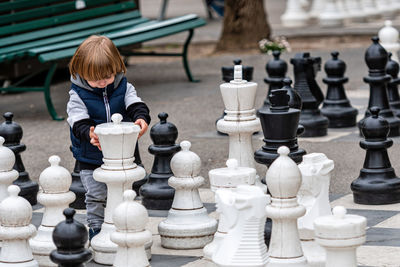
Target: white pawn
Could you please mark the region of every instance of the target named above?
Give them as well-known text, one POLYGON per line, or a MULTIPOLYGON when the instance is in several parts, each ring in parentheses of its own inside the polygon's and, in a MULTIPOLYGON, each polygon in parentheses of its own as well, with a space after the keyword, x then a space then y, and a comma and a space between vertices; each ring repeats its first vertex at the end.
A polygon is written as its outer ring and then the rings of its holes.
POLYGON ((303 254, 297 224, 297 219, 305 214, 305 208, 298 204, 296 197, 302 182, 300 170, 294 161, 288 157, 289 152, 289 148, 283 146, 278 149, 279 157, 272 163, 266 175, 266 180, 268 188, 271 194, 271 205, 266 207, 267 217, 271 218, 273 223, 269 251, 270 260, 266 267, 288 267, 292 266, 301 267, 309 267, 307 261, 303 254))
POLYGON ((19 175, 18 171, 14 170, 13 167, 15 163, 15 156, 13 152, 7 147, 3 146, 5 140, 1 135, 0 138, 0 202, 8 196, 7 190, 8 186, 12 184, 13 181, 17 179, 19 175))
POLYGON ((217 229, 217 221, 209 217, 207 211, 204 207, 200 197, 198 189, 204 182, 204 178, 199 176, 201 164, 200 158, 193 152, 189 151, 191 144, 188 140, 180 143, 182 150, 174 155, 171 161, 171 168, 174 175, 168 179, 168 184, 175 189, 175 193, 172 206, 168 213, 168 217, 158 225, 158 230, 161 237, 161 245, 166 248, 179 249, 189 249, 202 248, 213 240, 213 236, 217 229))
POLYGON ((30 224, 32 217, 32 208, 29 202, 23 198, 18 196, 20 189, 17 185, 10 185, 8 188, 9 197, 5 198, 0 204, 0 238, 3 242, 0 254, 0 266, 31 267, 37 267, 39 266, 36 260, 34 260, 28 240, 37 233, 34 225, 30 224))
POLYGON ((366 230, 367 222, 365 217, 346 214, 346 209, 340 205, 333 208, 333 215, 320 217, 315 220, 314 224, 316 241, 323 247, 326 249, 326 267, 357 267, 356 249, 366 241, 366 230))
POLYGON ((113 213, 113 221, 116 227, 116 231, 111 234, 111 241, 117 244, 118 247, 113 266, 118 267, 145 267, 149 265, 145 249, 145 244, 151 242, 152 238, 151 232, 145 229, 146 225, 149 221, 148 214, 144 206, 134 201, 136 194, 133 190, 126 190, 123 195, 123 202, 117 206, 113 213))
POLYGON ((342 26, 344 17, 343 16, 343 12, 339 9, 338 2, 337 0, 326 0, 325 7, 322 12, 319 16, 319 21, 321 26, 324 27, 335 27, 342 26))
POLYGON ((395 28, 392 25, 392 21, 388 20, 385 21, 385 26, 379 30, 378 35, 380 42, 380 44, 384 47, 387 52, 391 52, 392 54, 392 60, 393 60, 399 63, 399 60, 398 53, 400 49, 399 36, 399 31, 395 28))
POLYGON ((75 194, 69 190, 72 180, 70 172, 62 166, 59 166, 60 160, 58 156, 53 155, 48 159, 51 166, 46 168, 40 175, 39 179, 39 183, 42 189, 37 196, 38 202, 43 205, 45 209, 42 220, 35 237, 30 240, 30 244, 34 257, 40 265, 41 267, 58 266, 50 260, 49 255, 56 247, 52 238, 52 233, 56 225, 65 219, 63 212, 75 199, 75 194))
POLYGON ((302 183, 298 195, 298 202, 306 208, 306 214, 298 219, 298 228, 303 251, 306 258, 310 266, 325 266, 326 257, 325 252, 314 240, 314 228, 313 224, 315 219, 322 216, 331 215, 331 209, 329 199, 329 187, 332 170, 333 172, 334 165, 333 161, 329 159, 322 153, 312 153, 303 156, 303 160, 301 164, 298 165, 302 175, 302 183))
POLYGON ((218 209, 224 221, 224 225, 226 233, 218 243, 212 255, 212 260, 217 266, 224 267, 244 266, 249 267, 262 267, 266 266, 268 259, 267 248, 264 241, 264 229, 266 218, 265 206, 270 202, 269 196, 264 193, 259 187, 247 185, 239 185, 236 189, 222 193, 217 192, 218 196, 218 209))
POLYGON ((211 170, 209 172, 210 187, 213 192, 215 192, 219 189, 233 189, 242 184, 255 185, 256 181, 256 171, 254 168, 246 167, 239 167, 239 162, 235 159, 228 159, 226 162, 227 168, 219 168, 211 170))

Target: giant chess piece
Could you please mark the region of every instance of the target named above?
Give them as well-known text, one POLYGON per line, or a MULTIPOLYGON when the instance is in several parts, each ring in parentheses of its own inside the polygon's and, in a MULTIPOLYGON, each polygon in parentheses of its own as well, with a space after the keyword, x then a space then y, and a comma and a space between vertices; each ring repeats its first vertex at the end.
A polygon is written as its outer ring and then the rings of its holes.
POLYGON ((267 172, 266 179, 267 185, 271 195, 271 205, 266 206, 267 216, 272 219, 272 231, 270 245, 268 253, 270 257, 267 267, 287 267, 291 266, 302 267, 309 267, 307 261, 303 254, 302 247, 300 242, 297 224, 297 219, 306 213, 304 206, 298 204, 297 199, 297 194, 302 182, 301 173, 295 162, 288 157, 289 151, 288 147, 283 146, 278 149, 279 156, 271 165, 267 172))
MULTIPOLYGON (((76 209, 86 209, 85 198, 86 191, 81 181, 80 176, 80 166, 79 161, 75 160, 75 163, 73 171, 71 174, 72 178, 72 182, 70 187, 70 191, 74 193, 76 197, 74 201, 70 204, 70 207, 76 209)), ((72 146, 70 146, 70 150, 72 151, 72 146)))
POLYGON ((313 224, 315 219, 321 216, 331 215, 331 209, 329 199, 329 187, 331 175, 334 167, 333 161, 329 159, 322 153, 312 153, 303 156, 303 161, 299 166, 302 176, 302 183, 298 195, 298 203, 306 208, 306 214, 298 219, 298 224, 299 234, 304 254, 310 266, 317 266, 324 267, 326 259, 325 252, 314 240, 314 228, 313 224))
POLYGON ((50 167, 48 167, 40 174, 39 181, 42 190, 37 197, 39 203, 43 205, 45 209, 41 223, 38 229, 37 234, 34 238, 30 239, 30 244, 34 257, 41 267, 47 267, 56 266, 49 258, 50 253, 56 248, 52 239, 52 233, 57 224, 64 220, 63 212, 75 198, 75 194, 69 190, 72 180, 71 175, 67 169, 59 165, 61 159, 57 156, 51 156, 49 159, 50 167))
POLYGON ((60 267, 85 267, 84 263, 88 262, 92 258, 92 254, 89 249, 84 248, 88 240, 88 233, 85 226, 81 223, 75 220, 74 221, 75 210, 71 208, 68 208, 63 211, 63 213, 66 219, 57 224, 52 234, 53 241, 57 249, 52 251, 50 255, 50 259, 60 267))
POLYGON ((148 149, 150 153, 154 155, 154 160, 151 172, 148 176, 148 182, 142 186, 139 191, 142 198, 142 203, 147 209, 158 210, 169 210, 171 207, 175 191, 172 187, 168 185, 168 180, 173 174, 170 167, 170 161, 174 154, 180 150, 180 146, 175 143, 178 136, 178 131, 175 125, 167 121, 168 113, 163 112, 158 115, 160 122, 153 126, 150 131, 150 136, 154 144, 150 145, 148 149))
POLYGON ((338 59, 339 52, 335 51, 331 53, 332 58, 326 62, 324 67, 327 77, 323 78, 323 82, 328 84, 327 95, 324 101, 321 109, 321 113, 329 119, 329 128, 333 128, 352 127, 356 125, 356 119, 358 112, 358 110, 352 107, 349 100, 347 99, 345 91, 343 84, 348 82, 348 78, 343 76, 346 70, 346 65, 344 61, 338 59))
POLYGON ((264 139, 265 145, 254 153, 254 157, 256 161, 269 167, 278 156, 278 148, 283 145, 289 147, 290 151, 289 156, 297 163, 301 163, 303 155, 307 152, 303 149, 299 148, 297 140, 297 136, 302 134, 304 128, 299 123, 300 113, 299 109, 289 107, 291 98, 289 94, 290 85, 291 81, 289 79, 285 79, 285 87, 277 90, 273 90, 270 96, 269 95, 271 105, 268 110, 262 110, 260 113, 260 119, 264 135, 264 139))
MULTIPOLYGON (((252 135, 261 129, 260 120, 256 117, 255 112, 254 105, 257 87, 257 83, 247 81, 242 79, 242 65, 235 65, 234 79, 228 83, 221 84, 220 88, 225 107, 226 116, 217 122, 217 129, 221 132, 229 135, 229 154, 228 158, 233 158, 238 160, 240 167, 246 167, 255 168, 255 163, 253 155, 252 135)), ((256 185, 260 186, 266 193, 266 188, 261 182, 259 176, 257 176, 256 185)))
POLYGON ((370 110, 372 115, 361 122, 361 129, 362 135, 366 138, 360 142, 360 147, 366 150, 366 154, 363 167, 360 171, 360 176, 352 182, 351 187, 355 203, 369 205, 376 205, 400 203, 400 180, 396 175, 394 170, 391 165, 387 149, 393 145, 393 140, 387 138, 389 131, 389 124, 386 119, 380 116, 379 108, 373 106, 370 110))
POLYGON ((21 188, 20 195, 29 201, 34 206, 37 202, 36 198, 39 188, 38 184, 30 179, 28 172, 26 172, 20 153, 26 150, 26 145, 20 142, 22 138, 23 134, 22 127, 18 124, 12 121, 13 113, 7 111, 3 116, 6 120, 0 126, 0 136, 3 136, 5 140, 4 145, 9 148, 14 152, 15 156, 15 160, 14 169, 18 171, 19 173, 18 179, 13 182, 13 184, 17 185, 21 188))
POLYGON ((379 43, 379 38, 373 37, 372 39, 373 43, 367 50, 365 54, 365 60, 369 70, 369 76, 364 77, 364 81, 370 84, 370 94, 368 108, 363 119, 358 122, 358 126, 361 131, 364 120, 371 115, 370 110, 374 105, 380 109, 380 116, 384 117, 389 124, 390 129, 389 133, 389 137, 400 136, 400 119, 396 117, 390 107, 387 92, 387 84, 390 80, 390 75, 386 74, 385 70, 388 59, 388 55, 386 51, 379 43))
POLYGON ((319 106, 324 98, 323 94, 315 79, 316 73, 320 69, 321 59, 320 57, 311 57, 309 53, 298 53, 290 61, 294 68, 295 83, 294 88, 300 96, 302 101, 302 108, 300 118, 300 123, 305 129, 304 137, 310 137, 323 136, 327 135, 327 131, 329 120, 320 113, 319 106))
POLYGON ((392 57, 392 53, 388 52, 389 58, 388 62, 386 66, 386 73, 390 75, 391 79, 388 84, 387 87, 388 98, 391 109, 395 114, 398 117, 400 117, 400 96, 398 90, 398 86, 400 83, 400 78, 398 77, 399 69, 399 63, 393 60, 392 57))
MULTIPOLYGON (((214 169, 209 171, 210 188, 215 194, 216 203, 217 207, 222 207, 224 205, 223 200, 227 198, 221 195, 226 191, 234 191, 238 186, 243 185, 255 185, 256 177, 256 171, 254 168, 244 167, 239 167, 237 159, 228 159, 226 163, 227 167, 214 169)), ((220 212, 222 209, 217 208, 217 212, 219 209, 220 217, 217 232, 215 233, 213 241, 205 246, 203 250, 204 254, 204 257, 210 260, 212 259, 212 255, 216 250, 220 243, 220 242, 227 232, 227 223, 225 220, 224 214, 220 212)))
POLYGON ((15 163, 15 155, 12 150, 5 146, 4 145, 5 140, 1 135, 0 138, 0 202, 8 196, 8 192, 7 190, 8 186, 12 184, 12 182, 18 178, 18 171, 16 171, 13 167, 15 163))
POLYGON ((29 202, 25 199, 18 196, 20 189, 17 185, 9 185, 8 190, 9 196, 0 203, 0 240, 3 241, 0 254, 0 266, 36 267, 40 267, 39 266, 36 260, 34 260, 28 240, 36 234, 36 227, 31 223, 32 215, 32 208, 29 202))
POLYGON ((280 59, 281 52, 279 51, 273 51, 273 59, 268 61, 266 65, 266 71, 268 75, 268 77, 264 78, 264 82, 268 84, 269 84, 267 95, 261 108, 257 110, 257 115, 259 116, 259 111, 264 111, 268 109, 270 105, 269 98, 270 93, 271 94, 272 90, 279 89, 281 89, 284 85, 283 80, 285 79, 288 66, 286 62, 284 60, 280 59))
POLYGON ((113 265, 116 267, 146 267, 150 265, 146 255, 145 246, 146 243, 152 242, 152 233, 145 228, 149 221, 148 213, 144 206, 134 201, 136 194, 133 190, 126 190, 123 195, 123 202, 117 206, 113 213, 113 220, 117 230, 111 234, 111 239, 114 243, 118 244, 118 248, 113 265))
POLYGON ((378 35, 380 42, 380 43, 387 52, 391 52, 392 54, 392 59, 400 64, 399 60, 398 53, 400 50, 399 35, 399 31, 395 28, 392 25, 392 21, 388 20, 385 21, 385 26, 379 30, 378 35))
POLYGON ((267 248, 263 241, 263 228, 265 224, 266 214, 265 208, 270 202, 270 198, 258 186, 240 185, 236 189, 224 194, 220 194, 218 198, 222 198, 218 203, 220 211, 229 220, 225 222, 227 227, 227 232, 212 255, 212 261, 219 266, 224 267, 245 266, 264 267, 268 262, 267 248))
MULTIPOLYGON (((234 65, 232 66, 226 66, 221 68, 222 74, 222 80, 228 83, 232 80, 234 79, 234 66, 236 65, 240 65, 242 61, 241 59, 236 59, 233 61, 234 65)), ((253 78, 253 72, 254 68, 251 66, 242 66, 243 74, 243 79, 247 81, 251 81, 253 78)), ((223 119, 226 114, 225 109, 222 113, 222 116, 218 118, 215 122, 215 125, 221 119, 223 119)), ((217 130, 217 133, 221 135, 228 135, 225 133, 223 133, 217 130)))
POLYGON ((314 223, 316 241, 326 250, 326 267, 358 267, 357 262, 356 249, 366 241, 366 229, 367 225, 366 218, 361 216, 348 214, 345 208, 341 206, 337 206, 333 208, 333 215, 330 215, 317 218, 314 223))
POLYGON ((105 212, 104 222, 102 225, 100 233, 95 236, 91 241, 91 246, 94 252, 94 261, 101 264, 112 265, 117 249, 117 245, 111 241, 110 237, 111 233, 115 232, 115 226, 112 219, 112 213, 117 205, 122 202, 123 191, 131 189, 133 182, 144 178, 145 174, 145 170, 134 162, 134 157, 135 145, 140 131, 140 127, 131 122, 122 122, 122 115, 116 113, 111 116, 112 122, 97 125, 94 132, 98 135, 103 155, 103 165, 94 171, 93 177, 96 181, 105 183, 107 186, 107 202, 105 212))
POLYGON ((217 229, 217 221, 209 216, 200 198, 198 189, 204 182, 204 178, 199 176, 201 165, 201 161, 197 154, 189 150, 192 143, 183 140, 180 145, 182 150, 174 155, 171 161, 171 166, 174 176, 170 177, 168 182, 175 190, 175 194, 172 206, 168 213, 168 217, 158 225, 158 231, 161 237, 161 245, 166 248, 177 249, 191 249, 202 248, 213 240, 213 236, 217 229))

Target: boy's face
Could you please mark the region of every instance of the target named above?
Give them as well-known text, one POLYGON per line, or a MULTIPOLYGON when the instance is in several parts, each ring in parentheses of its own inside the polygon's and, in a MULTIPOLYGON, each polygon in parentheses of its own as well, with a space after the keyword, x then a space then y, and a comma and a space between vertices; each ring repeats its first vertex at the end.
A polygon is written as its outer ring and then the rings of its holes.
POLYGON ((90 86, 94 88, 104 88, 108 86, 109 85, 114 82, 115 76, 116 75, 112 74, 110 76, 100 80, 94 81, 87 81, 90 86))

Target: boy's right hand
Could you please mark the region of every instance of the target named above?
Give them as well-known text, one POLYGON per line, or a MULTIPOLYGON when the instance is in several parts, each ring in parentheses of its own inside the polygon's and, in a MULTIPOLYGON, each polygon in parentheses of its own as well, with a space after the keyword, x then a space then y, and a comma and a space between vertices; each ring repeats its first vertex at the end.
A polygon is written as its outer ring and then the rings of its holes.
POLYGON ((90 139, 90 143, 95 146, 97 146, 100 151, 101 151, 101 147, 98 136, 94 133, 94 128, 96 127, 92 126, 91 125, 89 135, 90 139))

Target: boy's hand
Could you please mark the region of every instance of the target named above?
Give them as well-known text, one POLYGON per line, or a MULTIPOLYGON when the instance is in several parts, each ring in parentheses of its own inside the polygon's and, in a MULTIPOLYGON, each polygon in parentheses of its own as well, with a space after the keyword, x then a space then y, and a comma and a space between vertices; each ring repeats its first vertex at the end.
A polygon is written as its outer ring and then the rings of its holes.
POLYGON ((141 130, 140 130, 138 138, 139 138, 147 131, 148 127, 148 125, 144 119, 138 119, 133 123, 140 126, 141 128, 141 130))
POLYGON ((101 151, 101 148, 100 143, 98 137, 94 132, 94 128, 96 127, 92 126, 91 125, 89 135, 90 139, 90 143, 95 146, 97 146, 100 151, 101 151))

